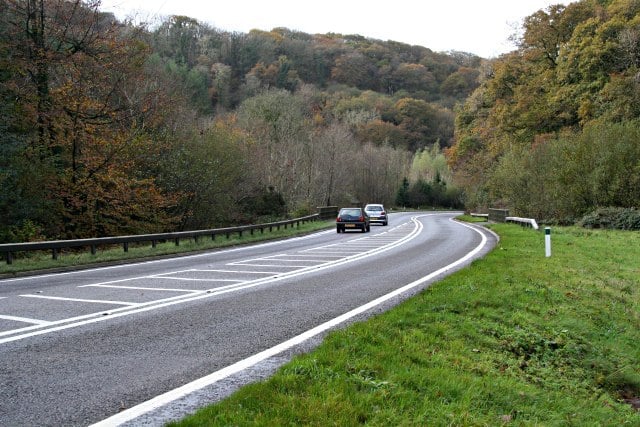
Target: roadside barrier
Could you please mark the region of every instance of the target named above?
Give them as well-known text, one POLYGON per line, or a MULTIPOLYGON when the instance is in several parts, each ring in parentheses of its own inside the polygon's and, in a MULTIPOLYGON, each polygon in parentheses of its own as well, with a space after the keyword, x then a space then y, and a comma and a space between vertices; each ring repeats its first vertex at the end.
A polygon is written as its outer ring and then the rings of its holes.
POLYGON ((151 246, 155 248, 158 241, 174 241, 178 247, 181 239, 193 239, 197 242, 200 237, 210 236, 213 241, 217 236, 224 235, 227 239, 236 232, 240 238, 246 231, 252 235, 257 229, 262 233, 268 229, 270 233, 274 228, 278 230, 282 227, 294 226, 299 227, 300 223, 315 221, 319 219, 319 213, 303 217, 283 221, 261 224, 203 230, 139 235, 67 240, 20 243, 0 244, 0 253, 5 259, 7 264, 13 264, 14 253, 21 252, 51 250, 53 259, 58 259, 59 254, 62 249, 89 247, 92 255, 96 255, 97 247, 111 245, 123 245, 124 252, 128 252, 129 243, 151 242, 151 246))

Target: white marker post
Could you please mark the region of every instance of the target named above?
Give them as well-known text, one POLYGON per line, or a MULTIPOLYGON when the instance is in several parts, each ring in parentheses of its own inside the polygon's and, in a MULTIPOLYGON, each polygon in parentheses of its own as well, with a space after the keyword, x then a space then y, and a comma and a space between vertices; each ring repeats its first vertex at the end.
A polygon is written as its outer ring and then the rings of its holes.
POLYGON ((550 227, 545 227, 545 253, 546 257, 550 257, 551 255, 551 231, 550 227))

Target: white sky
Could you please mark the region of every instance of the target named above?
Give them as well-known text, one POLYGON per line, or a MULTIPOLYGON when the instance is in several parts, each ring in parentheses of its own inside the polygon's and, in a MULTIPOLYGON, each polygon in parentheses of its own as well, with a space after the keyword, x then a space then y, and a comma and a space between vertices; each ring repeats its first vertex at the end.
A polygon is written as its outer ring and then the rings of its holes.
POLYGON ((473 53, 486 58, 495 57, 516 48, 507 39, 521 27, 522 19, 552 4, 569 4, 564 0, 397 0, 393 1, 371 0, 319 0, 315 1, 289 0, 102 0, 101 10, 113 12, 117 18, 133 17, 136 22, 154 22, 158 18, 173 15, 185 15, 222 30, 248 33, 252 28, 267 31, 277 27, 282 27, 311 34, 323 33, 357 34, 369 38, 395 41, 427 47, 435 51, 455 50, 473 53))

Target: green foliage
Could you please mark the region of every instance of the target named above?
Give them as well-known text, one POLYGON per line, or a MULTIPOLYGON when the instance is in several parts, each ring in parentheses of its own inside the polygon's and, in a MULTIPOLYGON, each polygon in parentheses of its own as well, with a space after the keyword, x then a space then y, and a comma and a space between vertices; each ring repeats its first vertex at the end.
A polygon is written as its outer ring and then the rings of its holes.
POLYGON ((568 133, 558 138, 540 138, 538 144, 530 149, 516 148, 506 152, 496 164, 488 184, 493 200, 501 200, 513 210, 515 215, 530 216, 549 222, 572 223, 597 206, 633 207, 640 205, 640 146, 636 143, 640 137, 640 127, 637 121, 609 124, 592 123, 579 134, 568 133))
MULTIPOLYGON (((421 209, 428 208, 443 208, 462 209, 464 205, 463 195, 460 191, 454 188, 448 188, 446 182, 442 181, 437 173, 432 181, 428 182, 422 179, 418 179, 407 191, 402 193, 405 203, 401 206, 421 209)), ((402 194, 398 193, 398 198, 402 194)))
POLYGON ((256 191, 255 195, 247 197, 241 200, 241 204, 243 207, 243 211, 248 217, 248 223, 253 223, 279 219, 285 216, 287 212, 286 202, 281 194, 276 191, 272 186, 261 191, 256 191))
POLYGON ((169 140, 170 148, 155 166, 154 173, 159 176, 159 185, 179 196, 177 204, 169 211, 179 219, 178 227, 185 230, 204 229, 241 224, 243 218, 239 214, 238 203, 241 196, 243 185, 247 178, 246 169, 240 142, 240 135, 223 122, 210 124, 206 129, 197 132, 190 130, 182 134, 180 140, 169 140))
POLYGON ((410 177, 415 182, 417 179, 432 180, 437 176, 444 182, 451 182, 451 173, 447 163, 447 160, 438 143, 437 143, 429 148, 418 151, 414 156, 412 164, 410 177))
POLYGON ((403 208, 409 206, 409 192, 410 184, 408 178, 404 177, 401 186, 398 190, 395 201, 396 206, 403 208))
POLYGON ((454 180, 467 194, 470 209, 499 205, 511 208, 514 214, 563 223, 571 223, 599 206, 632 207, 640 204, 638 192, 639 176, 638 130, 640 123, 638 72, 639 68, 637 2, 624 0, 605 2, 583 0, 566 6, 558 5, 537 12, 526 19, 518 51, 495 60, 481 85, 458 110, 456 122, 456 143, 448 152, 454 173, 454 180))
POLYGON ((640 211, 634 208, 600 208, 587 214, 579 221, 578 225, 587 228, 617 229, 622 230, 640 230, 640 211))

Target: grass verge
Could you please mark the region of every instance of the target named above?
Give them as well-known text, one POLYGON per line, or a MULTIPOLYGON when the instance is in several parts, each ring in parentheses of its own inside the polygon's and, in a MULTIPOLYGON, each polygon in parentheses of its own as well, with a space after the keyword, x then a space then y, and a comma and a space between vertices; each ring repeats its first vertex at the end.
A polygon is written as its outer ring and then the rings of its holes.
POLYGON ((164 256, 197 252, 201 251, 262 241, 279 239, 308 233, 335 226, 335 221, 315 221, 302 223, 294 227, 266 230, 262 233, 256 231, 253 235, 245 233, 240 238, 236 232, 228 238, 223 235, 216 236, 215 240, 200 238, 197 243, 193 240, 181 240, 179 247, 172 241, 157 244, 154 249, 150 243, 130 244, 127 252, 124 251, 122 246, 112 246, 99 249, 95 255, 91 254, 88 247, 83 250, 72 250, 61 252, 58 259, 54 261, 50 252, 32 252, 19 254, 11 266, 4 263, 0 264, 0 278, 27 272, 50 270, 60 270, 120 262, 132 262, 164 256))
POLYGON ((388 312, 331 334, 312 352, 297 357, 268 380, 246 386, 218 404, 203 409, 173 426, 232 425, 406 425, 640 425, 640 412, 632 406, 640 396, 640 232, 597 231, 574 228, 554 228, 552 237, 553 253, 549 259, 544 257, 544 234, 514 225, 499 224, 491 227, 502 237, 496 249, 483 259, 445 279, 388 312))

